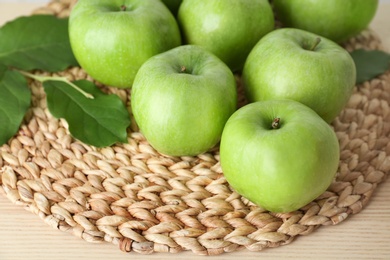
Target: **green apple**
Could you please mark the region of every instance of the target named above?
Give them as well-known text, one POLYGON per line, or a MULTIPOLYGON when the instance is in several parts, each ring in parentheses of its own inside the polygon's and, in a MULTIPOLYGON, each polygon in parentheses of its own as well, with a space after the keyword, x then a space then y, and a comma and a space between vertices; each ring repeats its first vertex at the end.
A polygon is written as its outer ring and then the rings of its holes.
POLYGON ((291 99, 301 102, 314 110, 328 123, 335 119, 345 106, 351 96, 356 80, 356 72, 355 63, 347 51, 332 41, 309 32, 298 29, 286 28, 276 30, 263 37, 253 49, 247 59, 243 71, 243 82, 246 95, 250 102, 273 99, 291 99))
POLYGON ((176 16, 179 8, 182 2, 182 0, 162 0, 162 1, 169 9, 172 13, 173 14, 176 16))
POLYGON ((106 85, 126 88, 130 87, 139 68, 148 58, 178 46, 181 44, 181 37, 178 25, 174 17, 165 5, 159 0, 84 0, 77 2, 71 12, 69 20, 69 33, 72 50, 81 67, 93 78, 106 85))
POLYGON ((131 93, 131 107, 135 120, 144 136, 155 149, 163 154, 174 156, 191 156, 205 152, 214 146, 219 142, 224 125, 237 106, 237 96, 236 83, 233 73, 218 57, 198 46, 184 45, 153 57, 143 64, 136 76, 131 93))
POLYGON ((220 160, 223 173, 231 187, 244 197, 256 204, 272 212, 289 212, 297 210, 312 201, 324 192, 332 182, 337 171, 339 160, 339 144, 335 133, 329 125, 311 109, 301 103, 291 100, 269 100, 252 103, 241 108, 235 112, 227 122, 222 135, 220 146, 220 160))
POLYGON ((375 15, 378 5, 378 0, 292 0, 273 0, 274 6, 277 16, 284 26, 302 29, 315 33, 337 42, 342 42, 357 34, 367 27, 375 15))
POLYGON ((177 18, 183 35, 184 41, 189 44, 201 45, 216 55, 234 71, 241 70, 247 56, 255 44, 266 34, 274 29, 274 19, 273 12, 268 0, 225 0, 221 1, 199 0, 184 0, 179 9, 177 18))

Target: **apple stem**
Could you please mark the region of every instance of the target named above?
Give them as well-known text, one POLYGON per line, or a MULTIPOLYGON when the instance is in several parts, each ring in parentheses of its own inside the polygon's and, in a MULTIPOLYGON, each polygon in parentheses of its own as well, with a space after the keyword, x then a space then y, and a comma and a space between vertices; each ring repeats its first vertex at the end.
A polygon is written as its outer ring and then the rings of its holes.
POLYGON ((126 6, 125 5, 121 5, 120 9, 122 10, 120 11, 126 11, 126 6))
POLYGON ((185 71, 186 73, 186 67, 185 66, 181 66, 181 68, 180 72, 184 73, 185 71))
POLYGON ((278 129, 280 125, 280 118, 275 118, 272 123, 272 125, 271 123, 272 129, 278 129))
POLYGON ((320 37, 316 37, 315 42, 314 40, 312 47, 311 45, 310 51, 314 51, 315 49, 321 41, 321 38, 320 37))

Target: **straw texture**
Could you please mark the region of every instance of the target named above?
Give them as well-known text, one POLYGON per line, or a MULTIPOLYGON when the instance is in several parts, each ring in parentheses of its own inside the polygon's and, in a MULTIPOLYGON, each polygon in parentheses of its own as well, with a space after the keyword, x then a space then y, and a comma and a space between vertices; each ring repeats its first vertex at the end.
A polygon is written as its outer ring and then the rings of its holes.
MULTIPOLYGON (((39 82, 32 81, 29 84, 33 94, 32 107, 16 136, 0 148, 0 192, 15 204, 24 206, 54 228, 68 232, 88 242, 110 242, 126 252, 132 251, 144 254, 156 252, 168 252, 175 253, 185 250, 201 255, 213 255, 244 249, 254 251, 289 244, 296 236, 309 234, 318 227, 337 224, 362 210, 379 184, 385 180, 390 170, 390 71, 373 80, 357 86, 347 106, 332 124, 340 142, 341 160, 336 178, 327 191, 314 201, 298 211, 286 214, 272 214, 254 205, 231 190, 223 175, 219 162, 219 151, 217 147, 207 153, 192 157, 172 157, 162 156, 153 149, 134 125, 129 129, 128 143, 99 149, 81 143, 70 136, 65 121, 56 119, 47 110, 44 90, 39 82)), ((373 31, 367 30, 346 44, 345 48, 350 51, 357 48, 382 49, 380 41, 373 31)), ((70 10, 75 1, 71 0, 54 1, 46 7, 40 9, 35 13, 49 13, 64 17, 69 15, 70 10)), ((72 79, 92 79, 79 68, 72 68, 58 74, 72 79)), ((121 89, 113 89, 101 86, 106 91, 118 94, 124 102, 128 102, 129 91, 121 89)), ((244 97, 240 94, 240 105, 245 104, 244 97)))

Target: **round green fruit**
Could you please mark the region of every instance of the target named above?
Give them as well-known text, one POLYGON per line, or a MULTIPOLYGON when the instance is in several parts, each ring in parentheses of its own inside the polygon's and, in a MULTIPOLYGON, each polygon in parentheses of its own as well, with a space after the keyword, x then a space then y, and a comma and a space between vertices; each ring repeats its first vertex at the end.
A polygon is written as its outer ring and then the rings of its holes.
POLYGON ((178 21, 182 31, 184 41, 189 44, 193 44, 202 46, 216 55, 234 71, 241 70, 247 56, 255 44, 266 34, 274 29, 274 17, 273 12, 268 0, 225 0, 221 1, 199 0, 184 0, 179 8, 178 17, 178 21))
POLYGON ((307 105, 319 114, 328 123, 335 119, 348 102, 356 82, 356 71, 355 64, 349 53, 335 42, 303 30, 290 28, 276 30, 263 37, 252 50, 247 59, 243 71, 243 82, 246 95, 250 102, 274 99, 292 99, 307 105))
POLYGON ((289 212, 297 210, 314 200, 328 188, 332 182, 337 171, 339 162, 339 144, 336 135, 330 126, 311 109, 301 103, 290 100, 271 100, 252 103, 241 108, 235 112, 227 122, 223 132, 220 147, 220 159, 223 173, 231 187, 244 197, 267 210, 274 212, 289 212))
POLYGON ((136 76, 131 94, 131 108, 135 119, 141 131, 152 146, 160 153, 173 156, 193 156, 207 151, 219 142, 224 125, 237 106, 237 97, 236 82, 232 72, 221 60, 211 53, 198 46, 184 45, 153 57, 143 64, 136 76))
POLYGON ((159 0, 84 0, 77 2, 71 12, 69 20, 69 34, 72 50, 81 67, 92 77, 98 81, 108 86, 128 88, 132 85, 135 75, 142 64, 151 57, 157 54, 181 45, 181 37, 178 25, 174 17, 165 5, 159 0))
POLYGON ((313 32, 337 42, 342 42, 356 35, 367 27, 375 15, 378 5, 378 0, 273 0, 274 6, 278 19, 282 22, 284 26, 297 28, 313 32))

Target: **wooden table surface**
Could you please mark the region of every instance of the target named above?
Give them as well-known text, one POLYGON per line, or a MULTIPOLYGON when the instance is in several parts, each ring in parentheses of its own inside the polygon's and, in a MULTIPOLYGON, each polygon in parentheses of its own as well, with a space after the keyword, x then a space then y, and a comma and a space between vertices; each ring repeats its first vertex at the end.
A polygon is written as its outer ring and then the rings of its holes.
MULTIPOLYGON (((358 214, 350 217, 345 221, 335 226, 322 227, 307 236, 299 237, 289 245, 257 252, 241 251, 217 256, 212 259, 317 259, 390 259, 390 179, 380 185, 366 208, 358 214)), ((135 253, 126 254, 122 252, 115 246, 109 243, 97 244, 91 244, 69 234, 54 229, 46 224, 37 216, 19 206, 13 204, 0 193, 0 260, 36 259, 43 260, 81 259, 85 260, 114 259, 118 260, 125 259, 168 259, 172 258, 192 260, 202 258, 190 252, 185 252, 177 254, 154 254, 145 256, 135 253)), ((374 29, 381 37, 386 48, 390 51, 390 4, 381 4, 375 18, 370 27, 374 29)), ((30 13, 38 4, 28 3, 22 4, 0 2, 0 25, 18 16, 30 13)))

